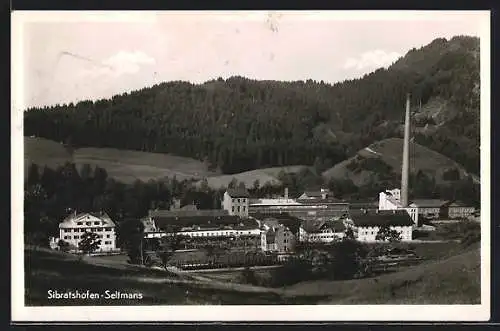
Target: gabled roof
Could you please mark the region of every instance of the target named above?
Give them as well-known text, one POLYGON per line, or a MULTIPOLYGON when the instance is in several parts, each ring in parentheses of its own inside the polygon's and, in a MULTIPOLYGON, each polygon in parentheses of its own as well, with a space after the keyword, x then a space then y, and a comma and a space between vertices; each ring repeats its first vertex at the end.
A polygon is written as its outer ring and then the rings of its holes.
POLYGON ((447 202, 446 200, 434 199, 414 199, 411 203, 410 205, 414 205, 418 207, 425 208, 438 208, 444 206, 447 202))
POLYGON ((408 213, 404 210, 399 210, 397 211, 385 211, 361 213, 351 213, 350 216, 355 226, 361 227, 378 226, 412 226, 414 223, 412 219, 408 213))
POLYGON ((250 215, 256 219, 263 221, 267 219, 272 219, 277 220, 278 223, 285 226, 295 235, 297 234, 302 220, 287 213, 250 213, 250 215))
POLYGON ((228 188, 226 191, 230 197, 235 198, 249 198, 249 193, 246 188, 241 188, 237 187, 239 188, 228 188))
POLYGON ((473 206, 467 204, 461 201, 454 201, 448 204, 449 207, 462 207, 473 208, 473 206))
POLYGON ((343 232, 345 231, 345 225, 340 221, 331 221, 311 220, 307 220, 302 222, 302 227, 306 233, 318 233, 325 229, 331 229, 334 233, 343 232))
POLYGON ((102 222, 105 223, 106 226, 110 227, 114 227, 116 225, 115 224, 111 219, 107 213, 103 212, 84 212, 80 213, 77 214, 73 213, 72 213, 65 218, 59 225, 59 227, 63 227, 70 226, 71 224, 85 220, 87 216, 92 216, 98 219, 102 222))

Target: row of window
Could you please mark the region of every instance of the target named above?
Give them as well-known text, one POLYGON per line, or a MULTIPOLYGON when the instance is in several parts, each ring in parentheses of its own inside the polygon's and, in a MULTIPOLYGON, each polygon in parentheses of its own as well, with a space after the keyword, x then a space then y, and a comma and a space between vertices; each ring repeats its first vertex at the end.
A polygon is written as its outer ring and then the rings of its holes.
POLYGON ((71 228, 63 229, 64 234, 65 233, 76 232, 85 232, 89 230, 92 232, 97 232, 106 231, 110 232, 114 230, 113 229, 112 227, 107 227, 105 228, 71 228))
POLYGON ((187 235, 196 236, 206 237, 215 236, 221 236, 240 235, 248 234, 248 235, 252 234, 256 234, 249 231, 233 231, 229 232, 219 232, 211 233, 199 232, 187 233, 187 235))
POLYGON ((239 203, 246 203, 246 200, 248 199, 244 198, 240 199, 241 198, 235 199, 237 198, 233 198, 232 201, 234 203, 238 202, 239 203))
MULTIPOLYGON (((74 238, 73 239, 79 239, 84 236, 81 236, 76 235, 72 237, 74 238)), ((64 239, 69 240, 70 240, 73 238, 70 236, 64 236, 64 239)), ((111 236, 110 235, 106 235, 106 238, 111 238, 111 236)), ((99 235, 99 238, 103 239, 103 235, 99 235)))
MULTIPOLYGON (((246 206, 242 206, 242 211, 245 212, 246 210, 246 206)), ((237 206, 237 212, 240 212, 241 211, 240 206, 237 206)), ((235 206, 232 206, 232 212, 235 212, 235 206)))
MULTIPOLYGON (((101 222, 100 221, 96 221, 92 222, 90 221, 85 222, 85 225, 90 226, 91 226, 93 222, 93 225, 101 225, 101 222)), ((81 225, 79 226, 83 225, 84 222, 80 222, 82 221, 78 222, 77 221, 77 225, 81 225)), ((104 226, 104 223, 103 224, 104 226)))

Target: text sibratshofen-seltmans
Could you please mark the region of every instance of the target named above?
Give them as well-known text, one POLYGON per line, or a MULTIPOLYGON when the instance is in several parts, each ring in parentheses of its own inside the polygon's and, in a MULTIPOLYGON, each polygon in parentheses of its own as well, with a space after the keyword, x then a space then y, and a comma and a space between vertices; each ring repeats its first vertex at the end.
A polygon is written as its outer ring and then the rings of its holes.
POLYGON ((48 290, 47 293, 48 299, 64 299, 87 300, 97 300, 102 299, 109 300, 130 299, 135 300, 133 299, 139 300, 143 299, 143 294, 135 292, 134 293, 106 290, 102 293, 96 292, 91 292, 90 290, 82 291, 77 290, 71 291, 66 291, 48 290))

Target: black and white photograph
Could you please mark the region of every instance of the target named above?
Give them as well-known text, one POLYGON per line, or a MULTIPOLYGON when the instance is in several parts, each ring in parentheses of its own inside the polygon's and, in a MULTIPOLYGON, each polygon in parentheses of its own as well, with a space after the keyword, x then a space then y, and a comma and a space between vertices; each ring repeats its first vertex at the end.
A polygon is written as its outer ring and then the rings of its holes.
POLYGON ((16 11, 12 13, 12 74, 11 142, 12 158, 12 319, 22 321, 148 321, 449 320, 488 320, 490 315, 490 127, 490 11, 88 11, 44 12, 16 11))

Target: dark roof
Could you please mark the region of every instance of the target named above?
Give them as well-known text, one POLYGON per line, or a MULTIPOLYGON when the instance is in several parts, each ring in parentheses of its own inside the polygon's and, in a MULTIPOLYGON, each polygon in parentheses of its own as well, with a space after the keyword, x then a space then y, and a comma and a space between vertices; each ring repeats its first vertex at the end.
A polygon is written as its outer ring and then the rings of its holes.
POLYGON ((189 205, 182 206, 180 209, 180 210, 185 211, 194 211, 198 210, 197 206, 194 204, 187 204, 189 205))
POLYGON ((239 188, 228 188, 226 192, 227 192, 230 197, 235 198, 249 198, 249 193, 246 189, 237 187, 239 188))
POLYGON ((249 215, 256 219, 264 221, 266 219, 275 219, 281 224, 289 228, 291 232, 295 235, 297 234, 301 223, 303 220, 293 216, 287 213, 250 213, 249 215))
POLYGON ((302 222, 302 226, 304 230, 308 233, 317 233, 326 228, 332 229, 335 232, 341 232, 345 231, 345 226, 342 221, 331 221, 311 220, 306 220, 302 222))
POLYGON ((441 207, 447 204, 447 201, 438 199, 415 199, 411 201, 411 204, 415 204, 416 206, 421 207, 436 208, 441 207))
POLYGON ((414 224, 414 223, 409 214, 404 210, 399 211, 385 211, 362 213, 351 213, 351 217, 355 225, 360 227, 375 226, 410 226, 414 224))
POLYGON ((240 223, 247 224, 257 223, 253 220, 247 219, 242 219, 237 216, 219 216, 213 217, 207 216, 185 217, 157 217, 152 217, 155 223, 157 228, 164 230, 170 226, 179 226, 183 227, 190 226, 194 225, 203 226, 208 224, 213 227, 227 225, 239 225, 240 223))
POLYGON ((352 209, 364 209, 362 208, 369 209, 374 209, 374 208, 378 209, 378 201, 362 201, 357 200, 353 201, 349 201, 349 208, 352 209))
POLYGON ((219 209, 211 210, 201 210, 184 209, 180 210, 149 210, 149 217, 209 217, 228 216, 228 210, 219 209))

